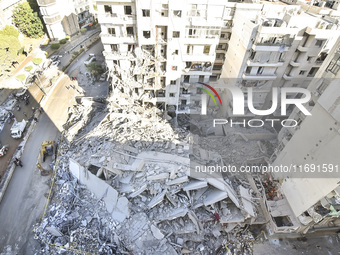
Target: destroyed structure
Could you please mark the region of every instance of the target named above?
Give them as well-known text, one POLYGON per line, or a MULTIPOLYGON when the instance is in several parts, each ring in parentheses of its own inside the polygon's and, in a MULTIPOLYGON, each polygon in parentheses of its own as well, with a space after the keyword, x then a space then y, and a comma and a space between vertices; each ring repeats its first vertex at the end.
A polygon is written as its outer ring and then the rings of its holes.
MULTIPOLYGON (((251 22, 246 45, 252 52, 245 51, 242 58, 223 68, 238 67, 239 86, 245 86, 250 81, 266 80, 271 85, 264 85, 257 105, 263 105, 271 86, 294 86, 285 71, 294 69, 294 77, 301 72, 300 65, 307 70, 302 75, 316 75, 317 79, 302 85, 315 91, 311 105, 314 119, 301 119, 296 129, 282 129, 278 134, 275 128, 265 127, 248 129, 223 125, 211 129, 211 116, 193 118, 183 113, 200 113, 198 82, 208 82, 223 76, 222 66, 228 43, 237 39, 228 26, 235 15, 234 26, 241 20, 246 23, 242 9, 249 7, 269 13, 269 7, 229 3, 215 6, 172 2, 152 5, 147 1, 135 1, 120 3, 112 0, 112 5, 98 1, 99 18, 102 28, 102 40, 111 83, 110 94, 105 103, 84 99, 70 111, 59 149, 59 154, 52 195, 47 212, 41 224, 36 224, 35 233, 42 245, 41 253, 58 254, 64 251, 89 252, 100 254, 216 254, 220 252, 232 254, 250 254, 261 230, 266 229, 269 235, 278 236, 289 233, 304 233, 338 225, 339 180, 335 178, 323 179, 291 179, 287 176, 258 173, 194 174, 195 165, 251 166, 289 164, 302 164, 303 159, 318 165, 318 152, 325 158, 337 159, 338 137, 339 95, 331 79, 339 77, 339 41, 334 42, 327 28, 306 28, 302 33, 289 25, 299 10, 296 6, 274 6, 273 17, 282 9, 281 20, 255 20, 251 22), (327 122, 320 130, 310 130, 310 125, 317 126, 313 121, 327 122), (214 24, 214 29, 199 22, 202 17, 214 24), (273 32, 281 33, 281 38, 261 37, 273 32), (301 146, 301 141, 307 141, 316 145, 301 146), (153 15, 159 15, 159 24, 152 19, 153 15), (296 61, 302 56, 310 63, 296 61), (217 54, 223 54, 222 61, 218 61, 217 54), (329 146, 334 149, 326 158, 329 146), (183 6, 190 6, 190 10, 183 10, 183 6), (304 138, 308 134, 315 140, 304 138), (166 25, 170 19, 171 29, 166 25)), ((228 117, 228 104, 224 108, 210 107, 213 116, 228 117)), ((223 91, 223 79, 214 86, 223 91)), ((290 115, 295 119, 299 113, 294 109, 290 115)))

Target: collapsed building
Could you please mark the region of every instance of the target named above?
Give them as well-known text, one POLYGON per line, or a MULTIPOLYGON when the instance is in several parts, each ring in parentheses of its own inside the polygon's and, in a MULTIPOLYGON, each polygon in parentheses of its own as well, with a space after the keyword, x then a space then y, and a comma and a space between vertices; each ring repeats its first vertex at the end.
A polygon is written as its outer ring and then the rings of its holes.
MULTIPOLYGON (((319 179, 294 178, 260 171, 262 166, 286 164, 302 164, 306 157, 314 164, 320 164, 315 158, 320 149, 324 158, 336 159, 338 134, 337 122, 338 114, 336 85, 324 77, 309 84, 311 91, 323 90, 326 96, 314 99, 313 118, 301 120, 297 129, 284 128, 277 133, 276 129, 268 126, 248 129, 223 125, 211 127, 211 118, 225 115, 224 109, 209 107, 211 115, 194 117, 194 113, 199 113, 201 105, 195 103, 193 107, 180 107, 177 100, 199 101, 200 97, 197 82, 207 82, 213 74, 215 53, 204 46, 198 48, 207 54, 202 62, 193 63, 199 58, 194 54, 189 54, 193 49, 187 44, 187 57, 193 58, 185 68, 191 74, 178 77, 177 66, 168 62, 169 56, 178 57, 175 46, 171 46, 164 23, 155 30, 138 31, 139 44, 134 43, 136 39, 133 15, 136 10, 144 10, 136 14, 138 18, 149 18, 151 12, 139 1, 131 2, 142 5, 137 8, 127 4, 115 3, 111 6, 99 2, 98 11, 105 10, 99 20, 105 28, 102 37, 111 85, 110 94, 105 102, 84 98, 69 111, 69 118, 64 127, 63 139, 59 145, 59 158, 54 170, 56 175, 48 209, 42 222, 35 227, 36 237, 42 241, 41 253, 57 254, 67 251, 107 254, 209 254, 213 253, 250 254, 261 230, 266 229, 269 234, 276 237, 287 233, 306 233, 319 227, 338 225, 338 210, 339 190, 337 178, 319 179), (234 172, 196 171, 198 165, 209 169, 217 165, 223 167, 234 166, 238 169, 245 166, 259 170, 247 173, 234 172), (316 121, 327 123, 322 129, 309 130, 310 125, 317 126, 316 121), (311 145, 294 148, 303 141, 318 144, 315 148, 311 145), (118 28, 112 26, 112 19, 116 20, 118 28), (322 142, 311 140, 305 135, 309 135, 322 142), (326 157, 329 151, 326 143, 334 150, 326 157), (116 43, 109 44, 113 36, 116 43), (193 115, 179 114, 187 112, 193 115)), ((332 48, 315 75, 332 72, 331 79, 338 77, 338 46, 332 48)), ((171 21, 183 16, 179 5, 173 6, 163 3, 160 15, 167 19, 171 12, 171 21)), ((206 13, 198 5, 190 12, 195 25, 185 30, 194 38, 199 38, 195 17, 206 13)), ((276 58, 282 47, 275 45, 267 46, 256 45, 250 47, 256 49, 260 46, 262 51, 276 51, 276 58)), ((223 38, 205 34, 217 48, 223 38)), ((303 52, 310 50, 302 47, 300 41, 293 46, 303 52)), ((312 48, 314 61, 321 50, 312 48)), ((308 34, 309 40, 315 44, 319 39, 308 34)), ((264 68, 280 66, 269 61, 264 68)), ((295 119, 300 113, 293 109, 291 118, 295 119)), ((173 31, 173 37, 181 35, 182 31, 173 31)), ((259 68, 255 61, 251 61, 249 66, 259 68)), ((240 72, 241 77, 257 77, 240 72)), ((220 21, 231 19, 226 13, 220 21)), ((298 67, 288 60, 290 66, 298 67)))

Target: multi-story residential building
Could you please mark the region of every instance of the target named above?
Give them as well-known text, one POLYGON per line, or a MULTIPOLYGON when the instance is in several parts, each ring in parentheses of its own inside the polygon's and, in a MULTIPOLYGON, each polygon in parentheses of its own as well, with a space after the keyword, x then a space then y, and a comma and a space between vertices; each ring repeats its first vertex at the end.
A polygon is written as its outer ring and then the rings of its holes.
POLYGON ((143 99, 144 104, 151 103, 163 110, 167 110, 171 116, 181 113, 188 113, 194 110, 200 101, 200 95, 196 96, 198 82, 208 82, 219 78, 225 58, 231 33, 232 16, 235 8, 235 4, 219 0, 213 1, 199 1, 195 0, 177 1, 132 0, 128 1, 102 1, 97 1, 98 9, 98 19, 102 29, 101 38, 103 44, 107 67, 125 70, 134 66, 137 54, 139 60, 144 58, 151 57, 150 68, 147 74, 144 70, 134 71, 135 81, 135 92, 140 95, 147 94, 143 99))
MULTIPOLYGON (((301 87, 306 88, 315 75, 340 34, 340 30, 336 23, 329 20, 325 17, 317 17, 301 12, 300 7, 296 5, 264 5, 260 6, 248 5, 247 12, 243 11, 242 5, 238 3, 233 20, 233 31, 239 31, 236 33, 232 33, 229 44, 229 48, 227 52, 220 83, 218 87, 223 88, 223 84, 235 84, 244 90, 248 87, 253 87, 253 98, 254 106, 258 109, 269 109, 271 104, 271 87, 301 87)), ((230 116, 231 106, 223 109, 223 116, 230 116)), ((231 101, 229 93, 222 93, 225 97, 224 101, 231 101)), ((253 115, 248 113, 249 117, 253 115)))
POLYGON ((306 116, 297 109, 294 109, 289 118, 294 119, 298 122, 298 126, 291 128, 286 127, 281 130, 278 137, 280 142, 274 154, 272 155, 271 160, 273 166, 288 166, 293 165, 298 167, 294 170, 289 172, 278 172, 274 173, 275 179, 280 180, 282 193, 285 198, 276 202, 271 202, 274 207, 281 206, 281 213, 280 217, 285 217, 288 221, 292 223, 291 228, 299 229, 301 231, 305 231, 312 226, 316 229, 324 227, 330 227, 339 226, 340 222, 339 220, 338 207, 340 196, 340 180, 339 173, 340 161, 339 157, 340 131, 340 109, 339 105, 340 97, 339 83, 340 73, 340 38, 321 66, 315 77, 308 87, 308 90, 312 92, 312 97, 309 103, 305 105, 311 113, 311 116, 306 116))
POLYGON ((42 16, 48 32, 49 37, 54 40, 59 40, 64 38, 68 35, 70 36, 75 34, 79 32, 82 27, 85 27, 94 21, 92 15, 94 6, 91 0, 77 0, 73 1, 67 0, 36 0, 40 8, 40 12, 42 16))

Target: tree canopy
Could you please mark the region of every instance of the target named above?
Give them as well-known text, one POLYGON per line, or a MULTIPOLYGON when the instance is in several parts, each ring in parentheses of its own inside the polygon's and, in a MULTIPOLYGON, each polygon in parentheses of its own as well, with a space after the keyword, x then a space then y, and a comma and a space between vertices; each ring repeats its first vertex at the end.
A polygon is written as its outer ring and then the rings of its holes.
POLYGON ((87 68, 87 69, 91 74, 95 76, 100 75, 103 73, 104 73, 104 69, 102 68, 101 64, 95 63, 97 62, 93 62, 89 64, 88 64, 86 68, 87 68))
POLYGON ((15 61, 16 61, 18 56, 18 52, 21 47, 20 43, 18 39, 18 31, 13 27, 7 25, 1 30, 0 31, 0 76, 2 76, 7 73, 10 72, 11 67, 15 61))
POLYGON ((21 4, 18 4, 15 8, 13 12, 13 22, 18 29, 25 35, 29 37, 37 38, 43 35, 44 34, 43 30, 43 26, 41 21, 36 12, 34 13, 32 9, 29 4, 30 3, 25 2, 21 4))

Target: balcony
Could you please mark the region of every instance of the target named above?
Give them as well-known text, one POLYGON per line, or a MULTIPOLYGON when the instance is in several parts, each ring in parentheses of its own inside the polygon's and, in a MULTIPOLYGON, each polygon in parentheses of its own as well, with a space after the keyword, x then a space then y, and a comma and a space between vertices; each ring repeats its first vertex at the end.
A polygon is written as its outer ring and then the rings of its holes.
POLYGON ((277 76, 276 74, 268 75, 258 75, 246 73, 244 73, 242 77, 245 80, 274 80, 278 77, 277 76))
POLYGON ((289 46, 283 45, 276 45, 272 44, 258 43, 259 44, 254 44, 252 45, 252 49, 255 51, 266 51, 285 52, 289 51, 289 46))
POLYGON ((292 60, 291 62, 290 60, 290 65, 294 67, 299 67, 300 65, 301 64, 297 62, 292 60))
POLYGON ((270 63, 266 63, 268 62, 264 63, 257 62, 250 60, 248 60, 247 63, 248 66, 256 66, 271 67, 279 67, 283 66, 284 62, 282 61, 270 63))
POLYGON ((297 49, 301 52, 307 52, 308 51, 308 47, 304 47, 300 45, 299 45, 297 49))
POLYGON ((62 20, 60 15, 58 15, 51 18, 49 17, 43 17, 44 20, 47 25, 50 25, 58 22, 62 20))
POLYGON ((285 80, 290 80, 294 77, 288 74, 284 74, 283 77, 285 80))
POLYGON ((39 6, 47 6, 52 5, 56 3, 56 0, 37 0, 39 6))

